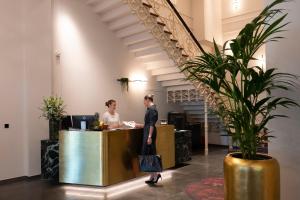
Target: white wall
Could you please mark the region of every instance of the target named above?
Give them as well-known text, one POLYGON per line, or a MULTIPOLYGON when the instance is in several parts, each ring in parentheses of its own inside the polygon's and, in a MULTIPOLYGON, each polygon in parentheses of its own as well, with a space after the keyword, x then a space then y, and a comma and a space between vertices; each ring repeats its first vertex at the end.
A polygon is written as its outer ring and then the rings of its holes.
POLYGON ((264 6, 264 2, 261 0, 222 0, 222 17, 225 18, 229 18, 234 17, 240 15, 245 15, 246 13, 250 13, 260 11, 263 6, 264 6), (235 3, 236 1, 236 5, 235 3))
POLYGON ((51 56, 52 52, 52 14, 51 1, 47 0, 24 0, 24 18, 23 16, 24 24, 24 64, 25 68, 24 75, 25 84, 24 99, 24 111, 25 109, 24 118, 24 127, 23 127, 25 139, 24 141, 26 146, 24 151, 25 155, 25 175, 31 176, 40 174, 40 140, 48 138, 48 126, 47 121, 39 117, 41 114, 40 110, 38 109, 41 105, 43 97, 51 95, 52 62, 51 56))
POLYGON ((13 0, 9 1, 0 1, 0 22, 1 26, 0 33, 0 58, 1 62, 0 69, 0 89, 1 93, 0 108, 0 180, 16 176, 22 176, 24 171, 23 166, 23 143, 22 116, 23 112, 22 108, 23 98, 23 64, 22 29, 22 25, 20 22, 22 19, 22 8, 18 0, 13 0), (4 123, 9 123, 11 127, 8 129, 4 129, 4 123))
POLYGON ((192 0, 192 8, 193 26, 193 32, 197 39, 200 40, 200 41, 205 39, 205 35, 204 20, 204 0, 192 0))
POLYGON ((179 12, 181 16, 185 21, 191 30, 192 28, 193 30, 193 25, 194 17, 192 11, 192 0, 176 0, 176 5, 175 3, 176 8, 179 12))
POLYGON ((107 27, 101 20, 101 18, 92 12, 91 8, 81 1, 66 0, 64 1, 55 1, 55 16, 54 25, 55 29, 54 44, 54 51, 60 54, 60 59, 56 59, 55 64, 55 92, 63 97, 67 106, 67 112, 70 114, 93 114, 98 111, 102 115, 106 109, 104 105, 107 100, 111 98, 117 100, 118 108, 122 120, 130 120, 143 121, 145 109, 143 105, 143 98, 146 93, 155 93, 155 101, 158 106, 160 119, 167 117, 167 112, 177 108, 173 108, 166 103, 166 93, 156 82, 145 69, 142 63, 138 62, 128 51, 123 43, 107 27), (148 79, 147 83, 129 83, 129 92, 121 91, 120 83, 115 80, 121 77, 128 77, 131 79, 148 79))
POLYGON ((204 40, 204 29, 205 31, 204 24, 204 0, 177 0, 175 1, 174 1, 176 9, 178 10, 181 16, 199 41, 204 40))
MULTIPOLYGON (((270 124, 270 129, 274 130, 273 135, 277 136, 270 144, 270 154, 279 160, 281 168, 281 186, 282 200, 295 200, 300 199, 300 180, 299 176, 300 172, 300 158, 299 154, 300 150, 300 136, 299 132, 300 128, 300 109, 295 108, 288 110, 280 110, 279 113, 289 115, 291 119, 277 119, 270 124)), ((292 1, 283 5, 283 8, 287 10, 289 14, 287 21, 291 22, 287 29, 288 31, 283 33, 284 39, 277 43, 268 44, 266 48, 267 67, 275 67, 284 72, 300 75, 299 59, 300 45, 299 41, 300 29, 300 19, 299 17, 300 1, 292 1)), ((294 92, 282 93, 277 93, 277 95, 283 95, 287 97, 294 98, 300 102, 300 88, 298 87, 294 92)), ((267 0, 268 4, 273 1, 267 0)))
POLYGON ((185 15, 192 17, 191 12, 192 14, 192 0, 176 0, 176 4, 175 5, 180 13, 184 14, 185 15))
POLYGON ((222 21, 223 41, 226 41, 235 38, 241 29, 249 22, 255 17, 259 14, 263 7, 263 1, 261 0, 222 0, 222 21))
POLYGON ((2 92, 1 98, 0 111, 0 180, 27 175, 35 175, 40 173, 40 140, 47 137, 47 127, 45 121, 39 119, 40 113, 38 109, 40 105, 42 97, 50 95, 51 77, 51 1, 45 0, 12 0, 10 1, 0 1, 0 22, 1 26, 0 37, 0 58, 1 62, 0 69, 0 88, 2 92), (3 129, 3 123, 10 123, 10 129, 3 129))
POLYGON ((40 174, 40 140, 48 138, 48 128, 47 121, 39 118, 40 114, 39 108, 42 102, 42 98, 50 95, 52 89, 64 97, 70 114, 92 114, 97 111, 103 113, 105 109, 104 104, 105 100, 113 98, 119 101, 119 111, 123 119, 142 121, 144 113, 143 100, 145 93, 155 93, 160 113, 160 118, 165 118, 167 111, 177 109, 166 104, 166 94, 157 83, 144 69, 139 62, 135 61, 122 44, 92 12, 82 1, 61 1, 67 4, 66 10, 73 18, 78 26, 74 27, 70 24, 62 24, 70 27, 62 27, 61 31, 67 31, 63 34, 68 34, 66 38, 56 38, 55 45, 61 52, 61 64, 55 63, 53 48, 53 28, 52 13, 52 1, 46 0, 11 0, 9 1, 0 1, 0 58, 1 62, 0 69, 0 90, 2 91, 0 109, 0 180, 23 176, 31 176, 40 174), (146 86, 131 83, 129 93, 122 93, 119 84, 116 79, 122 76, 133 78, 138 75, 144 76, 149 80, 146 86), (10 124, 10 129, 4 129, 5 122, 10 124), (78 28, 78 35, 73 35, 75 30, 71 28, 78 28), (52 63, 56 66, 55 71, 52 70, 52 63), (58 73, 54 78, 53 73, 58 73))
POLYGON ((205 40, 211 41, 215 40, 218 44, 222 44, 223 43, 222 26, 222 1, 220 0, 204 0, 204 20, 205 40))
POLYGON ((176 0, 176 7, 179 12, 194 34, 199 41, 204 40, 213 41, 213 37, 218 43, 222 43, 222 0, 176 0))

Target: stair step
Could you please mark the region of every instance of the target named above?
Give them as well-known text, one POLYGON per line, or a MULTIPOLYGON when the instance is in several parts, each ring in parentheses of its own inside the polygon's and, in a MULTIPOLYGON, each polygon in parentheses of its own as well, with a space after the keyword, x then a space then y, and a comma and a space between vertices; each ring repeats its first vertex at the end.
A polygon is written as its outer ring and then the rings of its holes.
POLYGON ((164 31, 165 33, 171 35, 172 35, 172 32, 165 30, 164 31))
POLYGON ((156 55, 152 55, 145 57, 141 58, 137 58, 141 61, 145 63, 150 63, 156 61, 161 61, 170 60, 170 59, 166 53, 164 51, 162 54, 156 55))
POLYGON ((152 8, 152 6, 150 4, 143 2, 143 4, 145 7, 152 8))
POLYGON ((128 49, 133 52, 141 51, 147 49, 155 47, 159 47, 161 45, 154 39, 149 39, 151 40, 142 41, 128 46, 128 49))
POLYGON ((166 88, 167 91, 171 91, 182 90, 189 90, 194 89, 194 86, 192 85, 185 85, 181 86, 171 86, 166 88))
POLYGON ((131 10, 128 5, 126 5, 124 4, 119 7, 115 8, 112 10, 110 10, 101 15, 101 17, 102 21, 107 22, 113 21, 114 20, 118 18, 120 18, 124 16, 129 15, 131 14, 131 10))
POLYGON ((116 36, 119 38, 123 38, 128 37, 132 35, 137 34, 143 32, 147 31, 146 30, 146 28, 141 24, 135 24, 130 26, 129 26, 120 30, 116 32, 116 36))
POLYGON ((152 62, 152 60, 165 60, 169 59, 169 58, 164 51, 162 51, 158 53, 154 53, 146 55, 139 55, 141 56, 136 55, 135 57, 140 60, 141 60, 146 63, 148 62, 152 62))
POLYGON ((190 82, 189 82, 182 80, 173 80, 169 81, 164 81, 160 84, 164 87, 177 86, 186 85, 190 85, 190 82))
POLYGON ((95 12, 99 14, 118 6, 119 5, 121 5, 122 1, 123 0, 104 0, 106 1, 102 1, 97 4, 94 9, 95 12))
POLYGON ((162 26, 166 26, 166 24, 162 22, 157 21, 159 22, 156 23, 162 26))
POLYGON ((148 32, 140 32, 142 33, 135 34, 127 37, 123 39, 123 41, 125 45, 129 45, 137 43, 143 41, 148 40, 153 38, 152 34, 148 32))
POLYGON ((159 75, 158 75, 156 79, 158 80, 156 81, 165 81, 176 80, 181 79, 181 80, 185 78, 184 74, 180 73, 172 73, 174 74, 159 75))
POLYGON ((178 67, 173 66, 171 67, 161 68, 153 70, 152 70, 151 74, 156 76, 157 75, 163 75, 173 73, 179 73, 180 71, 178 67))
POLYGON ((155 17, 159 17, 159 15, 155 13, 150 12, 150 16, 151 15, 155 17))
POLYGON ((175 65, 174 61, 170 59, 168 60, 158 61, 154 61, 146 63, 146 66, 147 70, 152 70, 162 68, 173 66, 175 65))
POLYGON ((127 27, 134 24, 138 24, 139 23, 139 19, 136 16, 132 15, 128 15, 130 16, 126 16, 122 18, 115 20, 110 23, 109 24, 109 29, 114 31, 119 30, 123 28, 127 27))
POLYGON ((135 53, 135 56, 140 58, 142 57, 146 57, 152 55, 158 55, 164 53, 165 53, 164 50, 160 47, 152 47, 154 48, 150 48, 145 50, 139 51, 135 53))

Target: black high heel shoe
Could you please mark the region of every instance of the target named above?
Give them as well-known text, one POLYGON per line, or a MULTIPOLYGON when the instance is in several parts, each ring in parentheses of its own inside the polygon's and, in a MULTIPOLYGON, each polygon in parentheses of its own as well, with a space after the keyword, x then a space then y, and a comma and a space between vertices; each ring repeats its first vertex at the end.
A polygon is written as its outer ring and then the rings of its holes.
POLYGON ((154 178, 155 177, 152 177, 148 180, 144 182, 147 184, 153 184, 154 178))
POLYGON ((155 184, 159 181, 159 179, 163 180, 162 179, 161 173, 160 175, 159 173, 153 181, 154 185, 155 184))

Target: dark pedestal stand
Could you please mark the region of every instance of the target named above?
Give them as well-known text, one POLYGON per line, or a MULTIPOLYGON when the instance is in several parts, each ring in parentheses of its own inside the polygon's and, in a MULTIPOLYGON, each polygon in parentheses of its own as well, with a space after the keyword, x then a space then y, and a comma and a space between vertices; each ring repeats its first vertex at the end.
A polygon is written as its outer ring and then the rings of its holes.
POLYGON ((191 131, 187 130, 183 130, 179 131, 176 131, 175 134, 175 155, 176 165, 191 160, 192 150, 192 138, 191 131))
POLYGON ((47 180, 58 181, 59 175, 59 144, 58 140, 42 140, 41 143, 41 178, 45 180, 47 180))

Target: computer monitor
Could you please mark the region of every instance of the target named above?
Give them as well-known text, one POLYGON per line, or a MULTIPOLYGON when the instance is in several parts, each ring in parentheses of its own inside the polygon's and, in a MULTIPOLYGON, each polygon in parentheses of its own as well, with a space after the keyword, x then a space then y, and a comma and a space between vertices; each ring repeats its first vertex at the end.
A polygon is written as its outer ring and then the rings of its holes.
POLYGON ((176 130, 184 130, 186 126, 186 115, 185 113, 169 112, 168 115, 168 124, 170 124, 174 125, 176 130))
POLYGON ((77 129, 81 129, 81 122, 83 122, 83 120, 86 124, 86 129, 88 129, 92 126, 94 121, 95 121, 95 119, 94 115, 73 115, 72 118, 73 124, 73 128, 77 129))
POLYGON ((66 115, 68 116, 63 116, 63 118, 61 122, 61 129, 64 130, 70 130, 68 129, 73 127, 72 119, 70 115, 66 115))

